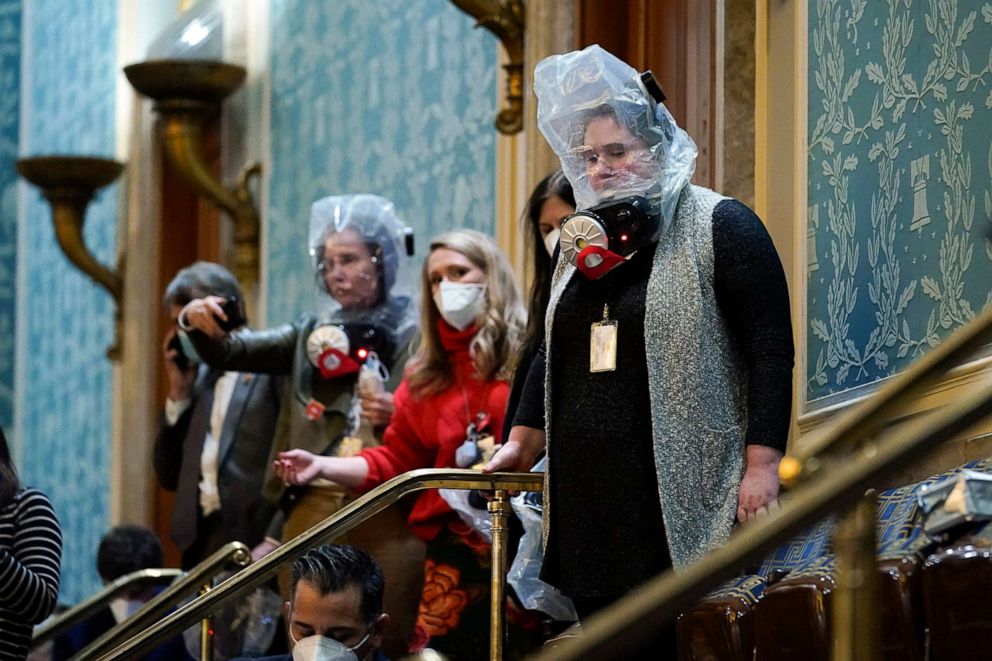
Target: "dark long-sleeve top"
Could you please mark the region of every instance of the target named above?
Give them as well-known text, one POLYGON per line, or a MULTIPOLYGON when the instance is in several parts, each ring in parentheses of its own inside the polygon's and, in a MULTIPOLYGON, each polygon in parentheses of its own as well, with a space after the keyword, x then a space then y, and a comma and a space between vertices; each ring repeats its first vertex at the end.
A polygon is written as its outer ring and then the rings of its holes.
MULTIPOLYGON (((790 425, 794 352, 787 284, 781 263, 767 230, 752 210, 737 200, 727 199, 717 204, 713 213, 714 293, 721 311, 746 363, 748 415, 745 443, 768 446, 784 452, 790 425)), ((535 358, 524 387, 513 424, 544 429, 544 377, 546 357, 542 349, 535 358)))
POLYGON ((25 488, 16 494, 13 500, 0 510, 0 661, 24 659, 29 649, 33 625, 39 623, 52 613, 56 605, 59 585, 62 543, 61 529, 50 502, 44 494, 34 488, 25 488))

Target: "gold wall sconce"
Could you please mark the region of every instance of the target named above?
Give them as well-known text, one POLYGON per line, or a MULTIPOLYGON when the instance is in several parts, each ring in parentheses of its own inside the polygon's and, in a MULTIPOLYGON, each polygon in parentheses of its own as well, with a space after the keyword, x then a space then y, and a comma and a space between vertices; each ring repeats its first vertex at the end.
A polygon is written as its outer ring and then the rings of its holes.
POLYGON ((44 156, 19 159, 14 166, 19 174, 41 190, 42 195, 49 201, 57 240, 66 257, 78 268, 110 293, 115 303, 115 331, 113 344, 107 349, 107 356, 113 361, 119 360, 121 348, 124 253, 119 254, 117 267, 114 271, 100 263, 85 245, 83 234, 86 208, 97 190, 111 183, 119 177, 124 167, 121 163, 107 159, 87 157, 55 156, 44 156))
POLYGON ((506 105, 499 111, 494 122, 496 129, 506 135, 512 135, 520 132, 523 127, 523 72, 525 21, 523 0, 451 0, 454 5, 477 21, 476 26, 487 29, 497 37, 507 52, 508 63, 503 66, 506 73, 506 105))
POLYGON ((256 162, 246 164, 233 187, 227 187, 211 172, 203 153, 203 125, 227 97, 242 85, 247 71, 242 67, 218 61, 177 60, 155 60, 124 66, 124 73, 136 92, 155 101, 154 108, 160 120, 160 133, 166 155, 179 172, 198 194, 229 214, 234 222, 232 269, 247 292, 258 282, 259 259, 259 216, 250 187, 252 177, 261 173, 261 166, 256 162))

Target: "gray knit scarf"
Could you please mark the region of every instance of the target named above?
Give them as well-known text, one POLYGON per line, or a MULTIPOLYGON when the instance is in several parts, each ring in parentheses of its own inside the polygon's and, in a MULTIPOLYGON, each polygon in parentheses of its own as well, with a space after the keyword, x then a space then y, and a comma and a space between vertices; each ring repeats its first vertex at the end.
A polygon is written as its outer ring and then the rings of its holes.
MULTIPOLYGON (((737 511, 739 486, 744 470, 744 442, 746 422, 745 371, 715 299, 712 218, 714 207, 724 198, 709 189, 690 185, 684 187, 673 219, 663 233, 656 250, 646 293, 644 328, 658 490, 673 566, 682 569, 728 539, 737 511)), ((546 321, 545 434, 551 440, 551 379, 553 324, 557 303, 577 269, 561 258, 554 273, 546 321)), ((546 544, 551 503, 549 489, 552 477, 549 470, 545 480, 544 529, 546 544)))

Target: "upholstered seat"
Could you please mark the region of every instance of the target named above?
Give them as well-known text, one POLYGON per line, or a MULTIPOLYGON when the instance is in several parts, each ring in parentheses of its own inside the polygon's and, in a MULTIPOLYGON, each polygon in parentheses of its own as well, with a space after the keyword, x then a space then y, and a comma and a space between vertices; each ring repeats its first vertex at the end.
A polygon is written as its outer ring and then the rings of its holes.
POLYGON ((678 642, 680 659, 697 661, 708 660, 752 660, 754 645, 754 609, 761 597, 767 584, 788 573, 791 569, 825 553, 834 527, 833 519, 829 519, 812 527, 789 542, 780 546, 766 558, 756 574, 748 574, 727 582, 680 616, 677 625, 678 642))
POLYGON ((991 658, 992 654, 992 600, 989 589, 992 584, 992 523, 977 532, 966 536, 955 543, 929 556, 922 567, 922 586, 925 614, 930 633, 931 661, 966 661, 991 658))
MULTIPOLYGON (((698 661, 704 659, 781 659, 802 658, 806 661, 829 657, 832 639, 829 627, 829 604, 836 585, 833 574, 835 559, 829 551, 834 520, 826 520, 775 550, 755 573, 742 576, 724 584, 678 618, 679 659, 698 661)), ((923 585, 924 559, 937 547, 924 535, 916 495, 921 485, 937 482, 966 468, 992 470, 992 457, 969 463, 916 483, 880 492, 877 497, 878 601, 879 645, 883 658, 916 661, 925 658, 925 626, 923 585)), ((986 562, 980 571, 992 571, 992 526, 985 537, 971 539, 971 563, 986 562), (984 552, 975 550, 987 541, 984 552)), ((934 577, 941 571, 957 571, 969 552, 962 546, 960 552, 931 557, 927 564, 934 577)), ((942 607, 932 614, 932 604, 955 599, 950 593, 938 595, 932 589, 927 606, 927 617, 944 618, 942 623, 952 646, 954 626, 948 623, 948 608, 942 607)), ((983 635, 992 640, 992 630, 981 630, 983 635)), ((976 586, 963 581, 961 589, 976 586)), ((933 578, 932 587, 942 582, 933 578)), ((977 585, 989 586, 985 580, 977 585)))

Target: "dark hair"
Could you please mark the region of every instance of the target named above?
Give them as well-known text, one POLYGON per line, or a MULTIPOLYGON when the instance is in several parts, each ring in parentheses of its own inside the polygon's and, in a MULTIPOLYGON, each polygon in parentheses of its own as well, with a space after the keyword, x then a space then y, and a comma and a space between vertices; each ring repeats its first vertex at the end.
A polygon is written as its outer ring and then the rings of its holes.
POLYGON ((15 468, 12 459, 8 443, 2 427, 0 427, 0 507, 5 507, 21 489, 21 485, 15 468))
POLYGON ((581 118, 583 130, 578 140, 584 141, 586 132, 589 126, 593 121, 604 118, 612 120, 625 129, 633 136, 650 146, 671 142, 674 138, 674 129, 666 113, 657 119, 652 113, 645 113, 640 105, 635 105, 631 111, 623 117, 617 114, 617 109, 612 105, 604 103, 582 111, 581 118))
POLYGON ((555 195, 574 208, 576 204, 572 187, 568 180, 559 169, 542 178, 530 195, 523 216, 529 226, 528 235, 527 250, 532 254, 533 276, 528 306, 528 320, 524 344, 529 345, 543 335, 545 313, 549 302, 552 270, 551 260, 546 254, 540 229, 540 217, 544 204, 555 195))
POLYGON ((163 296, 163 303, 167 308, 173 305, 185 306, 192 300, 210 295, 218 296, 229 299, 235 297, 244 300, 238 281, 230 271, 219 264, 203 261, 198 261, 182 269, 177 273, 168 285, 163 296))
POLYGON ((302 580, 308 582, 317 590, 320 596, 341 591, 353 585, 360 589, 362 617, 367 624, 371 624, 382 612, 383 596, 385 583, 382 571, 376 561, 362 549, 349 545, 325 544, 312 549, 295 561, 292 570, 291 592, 295 600, 296 585, 302 580))
POLYGON ((144 569, 163 567, 163 550, 159 539, 154 532, 144 527, 133 525, 122 525, 113 528, 101 539, 97 553, 97 570, 102 580, 108 583, 132 572, 144 569))

